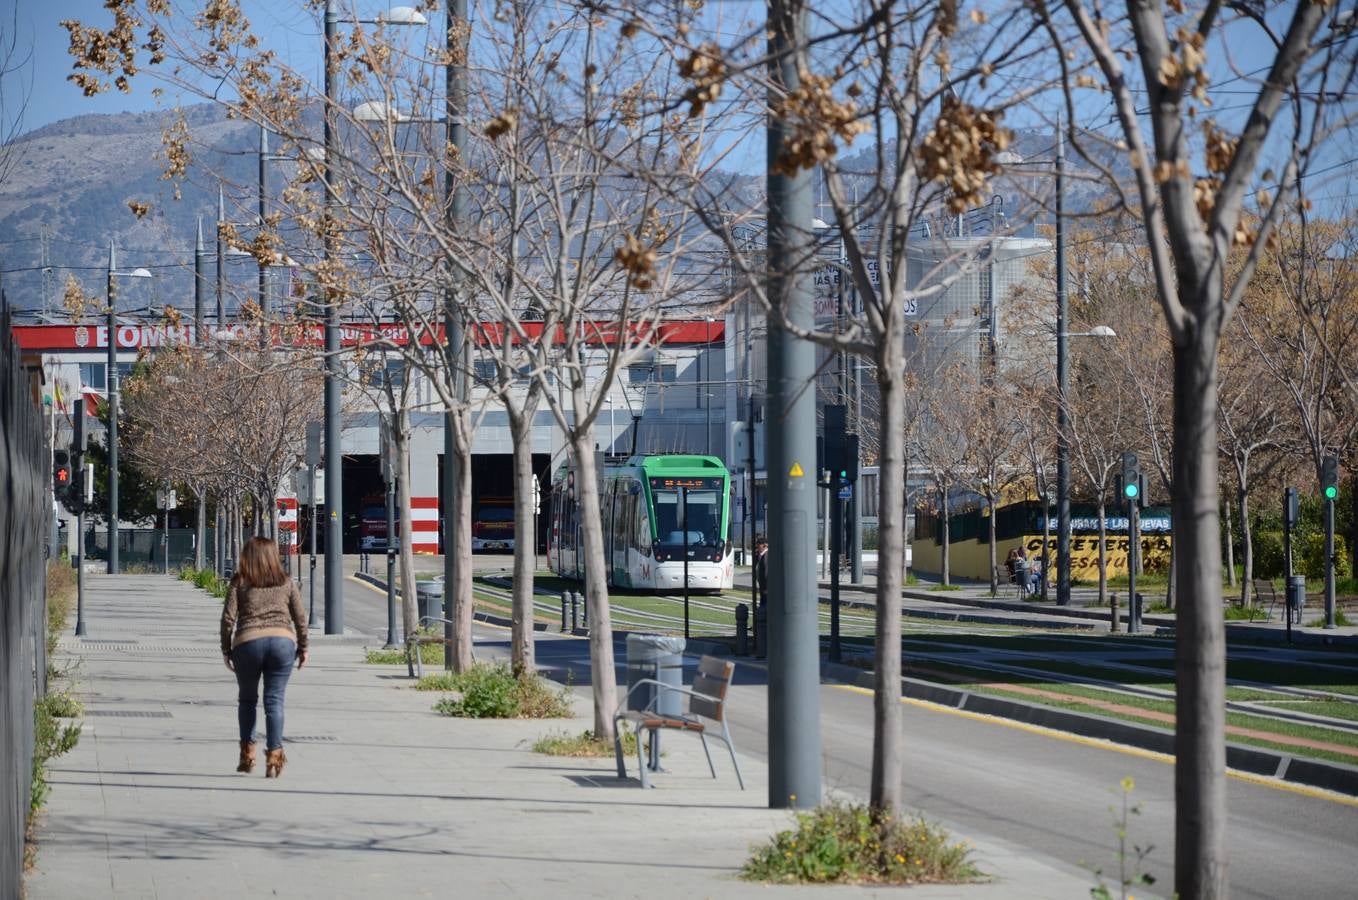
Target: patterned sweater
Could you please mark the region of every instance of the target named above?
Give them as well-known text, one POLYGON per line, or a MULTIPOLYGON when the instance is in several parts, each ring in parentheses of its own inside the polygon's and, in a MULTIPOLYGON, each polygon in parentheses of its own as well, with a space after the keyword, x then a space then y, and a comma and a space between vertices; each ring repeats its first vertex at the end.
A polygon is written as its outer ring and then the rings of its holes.
POLYGON ((242 585, 234 578, 228 589, 220 626, 222 653, 227 656, 233 648, 256 638, 275 636, 295 639, 299 654, 307 649, 307 622, 300 594, 295 584, 290 579, 286 584, 274 587, 254 587, 242 585))

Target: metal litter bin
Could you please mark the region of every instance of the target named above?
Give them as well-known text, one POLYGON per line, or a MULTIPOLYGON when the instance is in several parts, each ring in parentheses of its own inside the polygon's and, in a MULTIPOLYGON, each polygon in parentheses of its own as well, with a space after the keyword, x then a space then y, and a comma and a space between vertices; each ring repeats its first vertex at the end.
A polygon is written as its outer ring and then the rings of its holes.
POLYGON ((660 691, 660 698, 651 706, 658 689, 653 685, 644 685, 632 692, 633 686, 643 679, 654 679, 665 685, 679 688, 683 686, 683 651, 687 642, 683 637, 634 633, 628 635, 626 643, 626 664, 629 710, 649 709, 663 715, 677 715, 682 713, 684 695, 675 691, 660 691))
MULTIPOLYGON (((664 685, 682 688, 683 661, 682 656, 686 643, 683 637, 648 634, 628 634, 626 646, 626 663, 629 709, 638 711, 646 709, 663 716, 677 716, 683 712, 684 695, 676 691, 664 690, 648 684, 631 690, 642 679, 654 679, 664 685)), ((648 769, 660 772, 660 740, 658 731, 652 731, 649 746, 648 769)))
POLYGON ((416 591, 417 595, 418 613, 421 620, 427 618, 441 618, 444 592, 444 583, 440 581, 417 581, 416 591))

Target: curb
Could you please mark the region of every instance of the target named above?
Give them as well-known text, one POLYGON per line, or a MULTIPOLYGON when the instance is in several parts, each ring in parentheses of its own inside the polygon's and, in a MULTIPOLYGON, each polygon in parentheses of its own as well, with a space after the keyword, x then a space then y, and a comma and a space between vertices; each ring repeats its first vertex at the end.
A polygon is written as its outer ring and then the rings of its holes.
MULTIPOLYGON (((1135 724, 1091 714, 1064 710, 984 695, 914 678, 902 678, 902 696, 970 712, 1003 718, 1095 739, 1099 739, 1173 756, 1175 734, 1170 730, 1135 724)), ((1226 742, 1227 767, 1251 774, 1358 797, 1358 767, 1292 756, 1282 752, 1226 742)), ((873 690, 873 673, 823 660, 821 666, 822 675, 833 680, 873 690)))

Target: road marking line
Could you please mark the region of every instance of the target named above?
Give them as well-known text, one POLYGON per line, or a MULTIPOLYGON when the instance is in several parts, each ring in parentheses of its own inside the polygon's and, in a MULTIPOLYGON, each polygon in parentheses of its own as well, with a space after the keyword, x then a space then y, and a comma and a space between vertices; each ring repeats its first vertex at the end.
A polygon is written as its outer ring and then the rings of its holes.
MULTIPOLYGON (((902 697, 901 703, 932 711, 945 713, 1083 745, 1091 748, 1112 750, 1123 754, 1171 765, 1175 763, 1175 756, 1110 741, 1082 736, 1045 727, 961 709, 927 701, 902 697)), ((1319 788, 1296 784, 1227 767, 1227 775, 1237 780, 1317 799, 1326 800, 1353 807, 1358 807, 1358 798, 1319 788)), ((854 685, 835 684, 828 686, 869 696, 874 694, 873 690, 854 685)))

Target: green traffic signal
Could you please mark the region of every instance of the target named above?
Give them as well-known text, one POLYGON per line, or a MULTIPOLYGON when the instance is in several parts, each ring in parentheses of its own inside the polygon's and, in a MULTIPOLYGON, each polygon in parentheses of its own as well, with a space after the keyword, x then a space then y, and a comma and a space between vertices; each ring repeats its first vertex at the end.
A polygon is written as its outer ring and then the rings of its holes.
POLYGON ((1327 485, 1324 489, 1324 497, 1329 500, 1333 500, 1337 498, 1338 494, 1338 490, 1336 486, 1332 485, 1327 485))
POLYGON ((1139 488, 1135 482, 1129 482, 1124 487, 1124 493, 1127 498, 1134 499, 1138 496, 1139 488))

